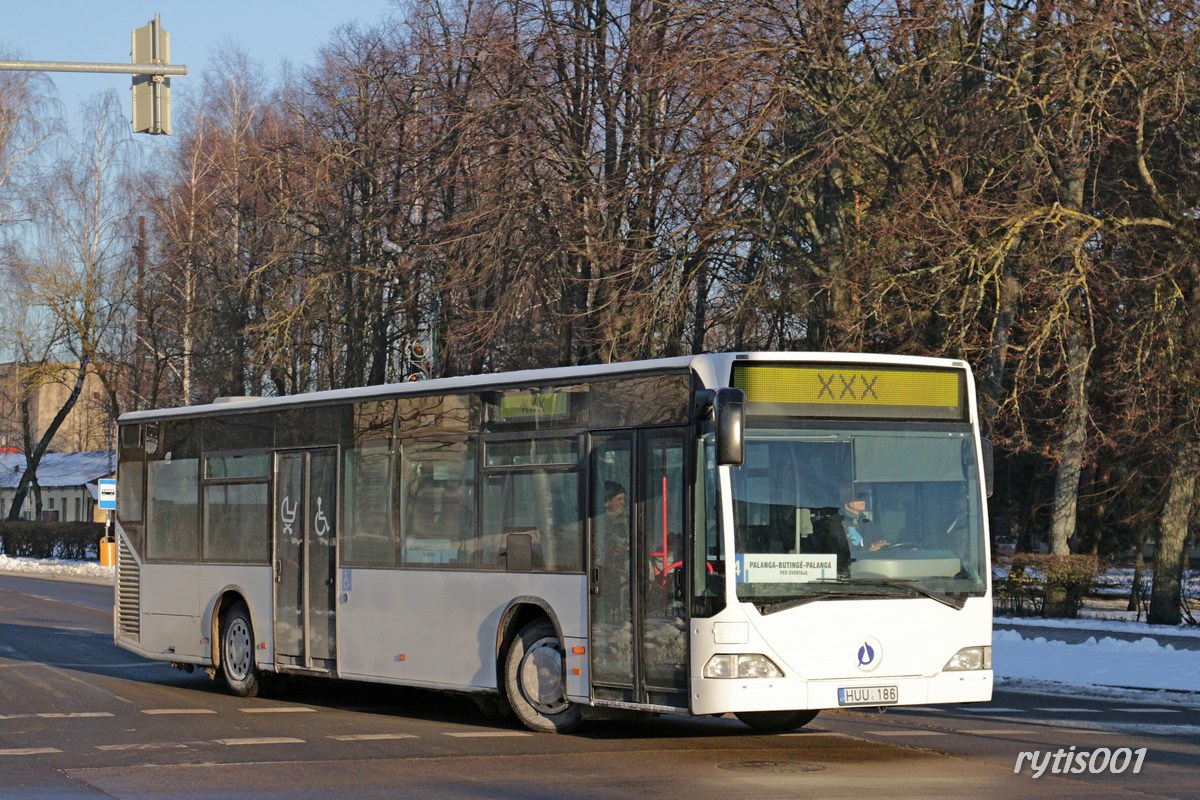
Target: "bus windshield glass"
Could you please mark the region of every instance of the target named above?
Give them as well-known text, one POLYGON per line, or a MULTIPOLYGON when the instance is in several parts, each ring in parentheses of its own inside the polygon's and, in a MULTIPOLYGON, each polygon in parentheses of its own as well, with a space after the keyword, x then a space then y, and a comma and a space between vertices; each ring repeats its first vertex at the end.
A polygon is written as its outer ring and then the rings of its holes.
POLYGON ((745 463, 731 470, 735 528, 735 580, 738 599, 755 603, 764 614, 812 601, 857 597, 928 597, 960 609, 967 597, 985 592, 985 548, 981 493, 974 439, 969 425, 957 423, 805 422, 803 428, 791 421, 748 420, 745 463))

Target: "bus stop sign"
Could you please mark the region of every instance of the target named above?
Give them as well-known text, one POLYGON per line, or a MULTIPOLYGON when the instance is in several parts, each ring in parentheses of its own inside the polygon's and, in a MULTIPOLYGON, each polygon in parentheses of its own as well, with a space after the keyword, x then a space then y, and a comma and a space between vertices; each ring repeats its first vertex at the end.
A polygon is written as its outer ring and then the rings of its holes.
POLYGON ((97 507, 101 510, 115 510, 117 502, 117 481, 114 479, 98 479, 98 502, 97 507))

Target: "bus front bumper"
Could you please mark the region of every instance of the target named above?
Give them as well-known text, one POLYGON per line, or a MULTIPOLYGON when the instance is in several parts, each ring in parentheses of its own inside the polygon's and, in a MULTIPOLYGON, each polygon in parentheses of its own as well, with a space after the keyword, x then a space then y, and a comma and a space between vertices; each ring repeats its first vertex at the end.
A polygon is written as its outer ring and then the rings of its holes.
POLYGON ((945 672, 932 676, 873 676, 866 678, 857 676, 838 679, 810 680, 786 678, 762 678, 714 679, 693 676, 691 698, 692 712, 698 716, 733 712, 921 705, 978 702, 991 700, 994 678, 991 669, 958 672, 945 672))

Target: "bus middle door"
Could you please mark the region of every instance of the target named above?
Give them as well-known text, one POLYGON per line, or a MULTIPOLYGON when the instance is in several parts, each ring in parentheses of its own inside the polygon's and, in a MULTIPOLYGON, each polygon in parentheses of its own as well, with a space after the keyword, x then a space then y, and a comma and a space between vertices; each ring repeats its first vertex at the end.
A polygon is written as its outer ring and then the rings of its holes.
POLYGON ((337 468, 336 448, 276 452, 274 504, 274 589, 276 662, 279 667, 331 673, 336 665, 334 614, 337 468))

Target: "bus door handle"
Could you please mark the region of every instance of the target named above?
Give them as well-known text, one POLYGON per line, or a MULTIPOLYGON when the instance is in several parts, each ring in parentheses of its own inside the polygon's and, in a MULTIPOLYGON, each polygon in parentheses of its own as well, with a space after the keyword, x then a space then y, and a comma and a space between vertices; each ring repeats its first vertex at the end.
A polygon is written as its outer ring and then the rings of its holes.
POLYGON ((281 582, 282 563, 280 559, 277 558, 274 563, 274 582, 277 583, 281 582))
POLYGON ((591 590, 592 594, 600 594, 600 580, 601 570, 599 566, 595 566, 593 569, 593 578, 591 590))

